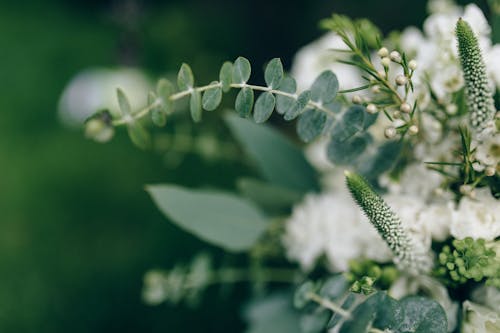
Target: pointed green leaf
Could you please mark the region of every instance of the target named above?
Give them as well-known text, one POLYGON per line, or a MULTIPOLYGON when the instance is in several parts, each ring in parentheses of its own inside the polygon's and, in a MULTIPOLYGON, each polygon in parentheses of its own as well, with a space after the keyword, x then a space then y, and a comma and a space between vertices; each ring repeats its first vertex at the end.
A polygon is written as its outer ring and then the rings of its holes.
POLYGON ((225 116, 225 120, 231 131, 235 137, 243 147, 248 156, 252 158, 261 172, 265 179, 274 184, 303 193, 311 191, 316 191, 319 187, 314 170, 304 157, 302 150, 298 149, 293 143, 280 133, 268 126, 256 124, 252 121, 240 118, 233 114, 229 114, 225 116))
POLYGON ((201 121, 202 115, 201 97, 201 93, 197 90, 193 90, 191 94, 190 101, 190 110, 191 116, 194 122, 198 122, 201 121))
POLYGON ((169 114, 173 113, 174 109, 174 103, 170 98, 170 97, 175 91, 174 85, 168 80, 164 78, 163 78, 158 81, 156 89, 157 93, 157 94, 161 99, 162 106, 165 113, 169 114))
POLYGON ((256 123, 262 123, 268 120, 272 113, 274 109, 275 105, 275 98, 273 94, 269 92, 264 92, 258 97, 256 102, 253 116, 256 123))
POLYGON ((323 72, 318 76, 314 82, 311 87, 311 98, 313 101, 325 104, 332 102, 336 96, 338 90, 339 84, 336 75, 328 70, 323 72))
POLYGON ((241 117, 245 118, 249 116, 251 112, 253 106, 254 100, 254 93, 252 89, 247 87, 241 89, 236 98, 235 103, 235 109, 240 116, 241 117))
POLYGON ((396 163, 401 152, 402 144, 400 141, 388 141, 381 144, 373 154, 364 154, 360 160, 358 161, 356 170, 369 181, 375 180, 383 173, 391 169, 396 163))
POLYGON ((268 225, 266 218, 254 204, 236 195, 217 191, 195 190, 184 188, 174 185, 155 185, 146 187, 160 211, 180 227, 207 242, 222 247, 227 250, 237 252, 246 250, 253 246, 258 239, 265 231, 268 225))
POLYGON ((149 134, 147 131, 140 123, 136 122, 132 122, 127 124, 128 133, 131 140, 136 146, 142 149, 146 149, 150 147, 151 143, 151 139, 149 134))
POLYGON ((361 132, 365 131, 368 127, 372 125, 377 118, 378 114, 374 115, 367 113, 364 107, 357 105, 353 105, 342 115, 342 119, 336 123, 332 130, 331 135, 339 140, 346 140, 351 137, 361 132))
POLYGON ((232 78, 232 82, 235 83, 245 83, 249 80, 251 73, 251 67, 250 63, 246 58, 242 57, 238 57, 235 61, 233 65, 232 78))
POLYGON ((177 80, 177 84, 179 88, 180 91, 183 91, 188 90, 194 87, 194 77, 191 69, 189 65, 185 63, 183 63, 178 73, 177 80))
POLYGON ((222 85, 222 89, 225 93, 229 91, 231 87, 230 86, 232 83, 232 79, 233 65, 230 61, 225 61, 220 70, 219 77, 219 79, 222 85))
POLYGON ((302 194, 293 190, 258 180, 246 178, 242 178, 237 181, 237 188, 244 196, 257 204, 261 207, 268 209, 272 208, 275 209, 280 209, 289 208, 302 199, 302 194))
POLYGON ((284 75, 283 66, 280 59, 278 58, 274 58, 267 64, 264 77, 265 77, 265 81, 268 87, 272 89, 278 89, 282 81, 284 75))
POLYGON ((122 116, 131 115, 132 113, 131 107, 128 99, 122 89, 118 88, 117 91, 117 97, 119 106, 122 116))
MULTIPOLYGON (((277 112, 281 114, 285 114, 290 108, 292 108, 296 101, 296 99, 294 98, 277 94, 276 99, 276 108, 277 112)), ((290 94, 295 94, 297 88, 295 79, 292 77, 287 75, 283 79, 279 87, 279 90, 290 94)))
POLYGON ((148 95, 148 105, 150 106, 151 110, 151 117, 152 121, 156 126, 163 127, 166 123, 167 114, 166 113, 163 108, 159 105, 151 107, 151 106, 156 104, 158 98, 154 92, 150 92, 148 95))
MULTIPOLYGON (((202 104, 204 109, 208 111, 212 111, 214 110, 220 105, 222 97, 222 92, 221 87, 215 87, 207 90, 203 93, 202 104)), ((216 81, 214 81, 209 84, 212 85, 219 83, 216 81)))
POLYGON ((302 114, 299 118, 297 125, 297 132, 300 138, 305 142, 309 142, 311 141, 321 134, 326 123, 327 119, 326 113, 322 111, 315 109, 309 109, 302 114))
POLYGON ((295 119, 306 107, 310 100, 311 93, 308 89, 300 94, 295 102, 292 106, 292 107, 288 109, 284 116, 285 121, 289 121, 295 119))

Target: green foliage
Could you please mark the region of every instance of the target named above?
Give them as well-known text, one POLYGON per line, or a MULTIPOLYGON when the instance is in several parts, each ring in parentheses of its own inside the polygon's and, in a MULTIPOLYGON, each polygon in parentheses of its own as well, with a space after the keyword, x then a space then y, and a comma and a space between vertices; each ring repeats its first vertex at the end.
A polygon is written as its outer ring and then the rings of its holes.
POLYGON ((219 83, 216 81, 210 82, 210 86, 214 86, 213 87, 206 90, 203 94, 202 103, 203 109, 207 110, 208 111, 212 111, 216 109, 220 105, 222 98, 222 88, 217 85, 219 83))
POLYGON ((237 252, 247 250, 253 246, 258 239, 265 231, 268 225, 266 218, 260 210, 250 202, 236 195, 214 191, 195 191, 173 185, 154 185, 146 187, 155 203, 162 212, 180 227, 208 242, 232 252, 237 252))
MULTIPOLYGON (((285 114, 295 103, 296 99, 287 95, 278 95, 276 98, 276 109, 279 114, 285 114)), ((288 94, 295 94, 297 88, 296 86, 296 82, 294 78, 286 75, 281 82, 280 87, 279 85, 280 90, 288 94)))
POLYGON ((336 75, 331 72, 327 70, 321 73, 316 79, 313 83, 311 87, 311 100, 318 103, 322 104, 322 105, 331 103, 336 96, 338 91, 339 84, 336 75))
POLYGON ((277 131, 269 127, 255 124, 248 120, 237 117, 231 114, 226 114, 225 120, 236 139, 239 141, 247 155, 251 157, 266 180, 275 185, 302 193, 317 190, 319 187, 314 170, 306 160, 301 150, 299 149, 284 136, 277 131))
POLYGON ((235 61, 233 65, 232 72, 232 82, 235 83, 244 84, 249 80, 251 73, 251 67, 250 63, 247 58, 242 57, 238 57, 235 61))
POLYGON ((244 314, 250 325, 247 333, 269 333, 276 332, 299 333, 303 333, 300 327, 299 318, 290 303, 291 296, 287 293, 275 293, 267 297, 253 300, 245 309, 244 314))
POLYGON ((262 123, 268 120, 271 115, 273 111, 275 106, 276 100, 273 94, 269 92, 263 92, 257 99, 253 116, 256 123, 262 123))
POLYGON ((237 96, 235 102, 235 109, 239 116, 243 118, 244 118, 248 117, 251 113, 253 107, 254 99, 254 93, 252 89, 248 87, 243 87, 240 91, 237 96))
POLYGON ((265 81, 269 89, 275 89, 280 88, 280 86, 284 76, 283 66, 279 58, 274 58, 266 66, 264 75, 265 81))
POLYGON ((118 88, 117 91, 117 96, 119 107, 120 110, 123 116, 131 116, 132 112, 130 104, 128 99, 122 89, 118 88))
POLYGON ((436 273, 446 284, 454 286, 466 283, 470 280, 478 282, 485 280, 487 284, 491 284, 500 288, 500 282, 498 278, 500 271, 500 260, 497 255, 491 244, 487 244, 484 239, 479 239, 475 240, 469 237, 462 240, 453 240, 451 246, 446 244, 438 255, 439 265, 436 269, 436 273))
POLYGON ((151 144, 151 138, 148 132, 140 123, 136 122, 132 122, 127 125, 127 127, 128 133, 131 140, 136 146, 140 148, 145 149, 149 148, 151 144))
POLYGON ((365 284, 362 280, 365 279, 366 283, 370 290, 374 290, 372 287, 382 290, 388 290, 392 284, 399 276, 398 270, 392 265, 382 265, 370 260, 353 260, 349 262, 349 269, 347 273, 345 273, 346 278, 352 285, 357 283, 360 288, 365 284), (369 278, 373 281, 366 281, 366 278, 369 278))
POLYGON ((319 111, 315 109, 308 109, 301 115, 298 121, 297 126, 297 132, 300 138, 305 142, 310 142, 316 138, 322 133, 327 121, 327 115, 323 112, 319 111))
POLYGON ((178 73, 177 78, 177 84, 180 91, 186 91, 192 89, 194 86, 194 77, 191 68, 188 64, 184 63, 183 63, 178 73))
POLYGON ((219 75, 219 79, 221 83, 223 92, 226 93, 231 89, 231 84, 233 83, 232 78, 233 69, 233 65, 231 62, 227 61, 225 62, 224 62, 220 70, 219 75))
POLYGON ((197 90, 193 90, 191 94, 190 101, 190 113, 192 118, 194 122, 200 122, 202 117, 201 93, 197 90))
POLYGON ((287 209, 302 198, 302 193, 294 191, 290 189, 258 180, 247 178, 242 178, 237 181, 237 188, 243 195, 265 209, 273 209, 278 210, 287 209))

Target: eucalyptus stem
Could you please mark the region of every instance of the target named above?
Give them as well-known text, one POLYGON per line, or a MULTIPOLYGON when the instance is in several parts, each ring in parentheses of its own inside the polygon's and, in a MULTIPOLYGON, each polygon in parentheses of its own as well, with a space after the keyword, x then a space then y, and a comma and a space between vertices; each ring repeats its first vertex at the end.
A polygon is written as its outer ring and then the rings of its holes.
POLYGON ((324 298, 317 294, 313 292, 306 293, 306 297, 310 299, 311 301, 315 302, 323 307, 328 309, 338 314, 347 319, 351 317, 351 313, 335 303, 329 300, 324 298))

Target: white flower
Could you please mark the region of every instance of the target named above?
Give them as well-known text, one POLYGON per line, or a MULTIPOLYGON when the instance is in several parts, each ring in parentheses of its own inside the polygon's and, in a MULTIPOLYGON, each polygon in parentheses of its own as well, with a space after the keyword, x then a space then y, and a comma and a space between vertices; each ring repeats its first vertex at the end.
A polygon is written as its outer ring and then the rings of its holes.
POLYGON ((463 197, 460 202, 458 208, 455 212, 450 227, 450 232, 452 236, 458 239, 463 239, 467 237, 471 237, 475 239, 482 238, 489 240, 493 240, 500 235, 500 203, 490 194, 488 189, 475 190, 477 199, 472 199, 468 197, 463 197))
POLYGON ((302 91, 309 88, 320 73, 328 69, 332 70, 336 74, 339 79, 339 85, 340 89, 349 89, 361 86, 365 83, 361 77, 359 70, 352 66, 343 64, 336 62, 337 54, 331 49, 348 49, 339 36, 334 33, 327 33, 326 35, 300 49, 295 56, 291 70, 292 76, 296 79, 298 91, 302 91))
POLYGON ((464 320, 462 328, 462 332, 467 333, 496 333, 500 332, 500 314, 497 307, 496 311, 486 307, 468 301, 463 302, 464 320))
POLYGON ((454 210, 453 204, 450 200, 449 202, 440 203, 436 203, 428 205, 421 211, 418 217, 418 224, 423 226, 427 233, 431 235, 432 239, 439 241, 444 241, 449 237, 450 231, 450 224, 454 217, 454 210))
POLYGON ((308 194, 302 203, 294 207, 292 215, 286 222, 286 229, 283 241, 289 258, 298 261, 304 270, 308 270, 312 268, 319 257, 325 254, 330 268, 334 271, 345 271, 348 267, 349 260, 354 259, 367 258, 382 261, 388 261, 391 257, 389 249, 365 217, 344 188, 331 193, 318 195, 308 194))
POLYGON ((500 162, 500 132, 496 130, 496 133, 492 133, 489 135, 485 135, 482 142, 474 142, 472 146, 475 146, 476 150, 475 156, 477 161, 481 163, 482 169, 487 166, 493 166, 495 169, 500 162))

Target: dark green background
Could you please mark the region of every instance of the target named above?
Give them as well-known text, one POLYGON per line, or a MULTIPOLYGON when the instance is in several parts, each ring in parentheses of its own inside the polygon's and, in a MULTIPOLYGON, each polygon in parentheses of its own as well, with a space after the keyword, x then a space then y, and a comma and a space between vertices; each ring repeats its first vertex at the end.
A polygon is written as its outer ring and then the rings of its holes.
MULTIPOLYGON (((412 24, 420 25, 425 15, 425 1, 315 0, 288 1, 252 0, 106 1, 1 1, 0 7, 0 332, 238 332, 244 329, 238 305, 246 293, 244 288, 221 298, 216 290, 211 290, 199 309, 171 306, 147 307, 141 303, 140 294, 143 273, 151 267, 170 267, 177 262, 187 260, 200 250, 208 247, 170 224, 159 214, 143 190, 145 183, 176 182, 192 186, 203 184, 232 186, 237 166, 207 164, 193 155, 177 169, 166 168, 160 155, 134 149, 122 131, 110 144, 101 145, 85 140, 81 132, 67 130, 59 124, 56 114, 57 102, 64 85, 83 68, 99 66, 134 65, 145 69, 155 78, 166 72, 176 71, 182 61, 190 63, 200 82, 208 82, 216 77, 220 64, 239 55, 247 56, 258 69, 270 58, 281 57, 288 68, 295 50, 321 35, 316 23, 334 11, 358 17, 369 16, 386 31, 412 24)), ((222 256, 222 252, 212 248, 213 255, 222 256)), ((256 82, 263 79, 257 72, 256 82)))

